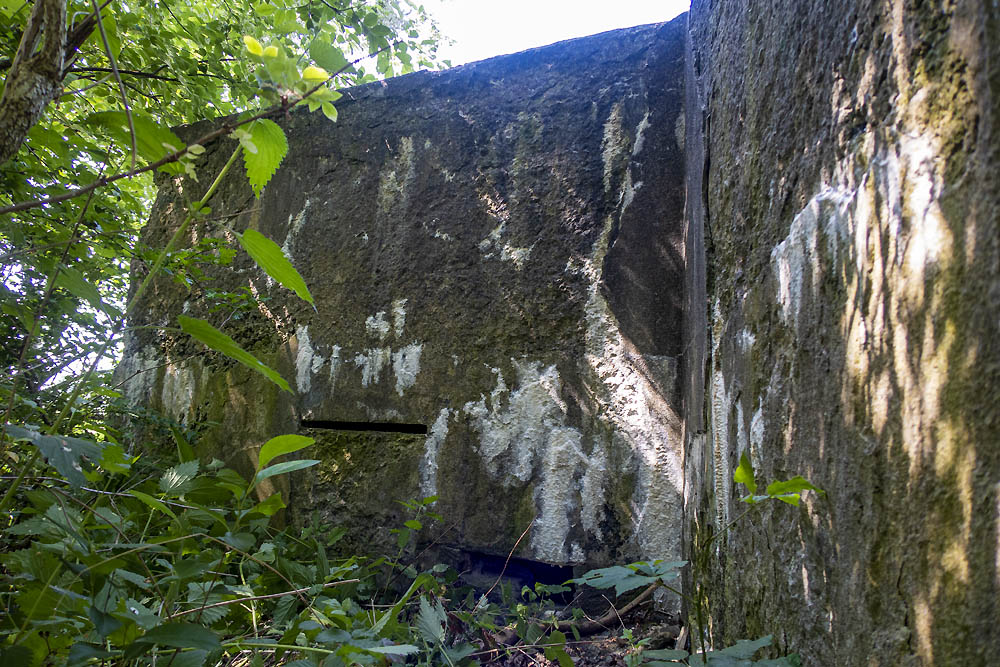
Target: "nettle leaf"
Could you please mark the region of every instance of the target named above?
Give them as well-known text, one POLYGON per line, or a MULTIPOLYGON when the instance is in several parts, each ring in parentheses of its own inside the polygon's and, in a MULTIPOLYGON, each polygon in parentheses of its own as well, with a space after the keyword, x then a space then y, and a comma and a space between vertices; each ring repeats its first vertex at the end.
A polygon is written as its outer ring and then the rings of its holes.
POLYGON ((192 460, 177 465, 167 470, 159 480, 160 489, 166 494, 176 494, 180 492, 183 487, 197 475, 199 467, 199 460, 192 460))
POLYGON ((425 598, 421 596, 419 604, 419 611, 415 625, 418 631, 427 642, 431 644, 439 644, 443 642, 445 638, 445 625, 447 617, 443 609, 438 602, 432 605, 425 598))
MULTIPOLYGON (((155 162, 186 146, 171 130, 161 126, 144 114, 133 111, 132 120, 136 136, 136 149, 140 157, 149 163, 155 162)), ((84 120, 83 124, 103 131, 114 139, 123 148, 132 146, 128 118, 124 111, 104 111, 92 114, 84 120)), ((167 163, 158 169, 171 174, 180 174, 184 172, 183 166, 177 163, 167 163)))
POLYGON ((287 140, 283 131, 275 122, 265 119, 255 121, 249 126, 248 130, 253 144, 257 149, 254 154, 244 149, 243 154, 247 176, 255 195, 259 197, 264 187, 269 181, 288 152, 287 140))
POLYGON ((756 495, 757 485, 752 464, 745 451, 740 458, 740 463, 734 474, 734 481, 739 484, 744 484, 751 495, 756 495))
POLYGON ((234 340, 205 321, 200 319, 179 315, 178 320, 182 330, 212 349, 225 355, 262 374, 285 391, 292 393, 288 383, 275 371, 241 348, 234 340))
POLYGON ((281 455, 298 451, 313 444, 315 440, 309 437, 293 434, 287 434, 272 438, 265 443, 260 450, 259 457, 258 469, 262 468, 275 458, 281 455))
POLYGON ((293 291, 303 300, 314 305, 314 300, 301 276, 288 259, 278 245, 256 230, 248 229, 242 234, 238 236, 240 243, 261 269, 280 284, 293 291))
POLYGON ((83 458, 100 462, 103 445, 88 440, 58 435, 45 435, 37 431, 8 424, 4 429, 13 439, 31 442, 38 448, 49 464, 56 468, 74 487, 82 487, 87 481, 80 462, 83 458))

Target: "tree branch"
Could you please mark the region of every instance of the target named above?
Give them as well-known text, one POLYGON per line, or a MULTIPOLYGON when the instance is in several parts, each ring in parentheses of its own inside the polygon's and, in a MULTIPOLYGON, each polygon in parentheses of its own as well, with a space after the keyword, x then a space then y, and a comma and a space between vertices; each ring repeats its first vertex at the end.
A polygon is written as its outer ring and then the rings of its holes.
MULTIPOLYGON (((118 74, 134 76, 138 78, 150 79, 169 82, 179 82, 178 78, 164 76, 154 73, 131 70, 118 69, 118 74)), ((112 73, 112 68, 98 67, 73 67, 69 72, 112 73)))
POLYGON ((38 121, 47 105, 60 94, 65 54, 66 28, 66 0, 36 0, 6 80, 0 103, 0 164, 5 163, 17 153, 29 130, 38 121))

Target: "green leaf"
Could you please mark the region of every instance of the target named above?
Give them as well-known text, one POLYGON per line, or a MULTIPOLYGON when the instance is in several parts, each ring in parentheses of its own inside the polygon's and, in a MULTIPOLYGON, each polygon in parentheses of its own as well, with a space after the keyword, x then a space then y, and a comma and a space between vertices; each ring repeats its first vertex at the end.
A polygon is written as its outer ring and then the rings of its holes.
POLYGON ((259 197, 264 187, 270 180, 288 151, 287 140, 283 131, 277 124, 270 120, 260 119, 251 124, 248 129, 253 144, 257 149, 254 154, 244 149, 243 153, 247 176, 255 195, 259 197))
POLYGON ((404 525, 409 528, 418 531, 422 529, 422 523, 416 520, 409 520, 404 523, 404 525))
POLYGON ((583 583, 601 589, 615 587, 616 595, 620 595, 624 593, 654 582, 658 577, 640 575, 628 567, 620 566, 611 566, 611 567, 592 570, 572 581, 576 583, 583 583))
POLYGON ((321 81, 324 81, 330 77, 326 70, 320 67, 312 66, 307 66, 302 73, 302 78, 307 81, 313 83, 317 83, 321 81))
POLYGON ((286 506, 281 497, 280 491, 268 497, 267 499, 257 504, 252 511, 257 512, 266 516, 271 516, 286 506))
POLYGON ((154 627, 136 640, 136 643, 154 644, 178 648, 190 648, 210 651, 220 648, 221 644, 218 637, 215 633, 201 625, 183 622, 173 622, 154 627))
POLYGON ((688 652, 680 649, 662 649, 658 650, 647 650, 642 652, 641 655, 643 659, 665 660, 682 660, 688 657, 688 652))
MULTIPOLYGON (((210 652, 201 648, 197 650, 187 651, 180 652, 173 656, 169 662, 170 667, 203 667, 210 652)), ((209 609, 202 613, 201 619, 209 624, 208 617, 219 610, 228 611, 227 607, 209 609)))
POLYGON ((254 479, 255 484, 265 479, 276 475, 303 469, 320 463, 320 460, 294 460, 273 465, 258 472, 254 479))
POLYGON ((272 278, 285 287, 295 292, 298 297, 309 303, 314 305, 313 299, 303 279, 282 251, 278 245, 256 230, 248 229, 238 237, 242 246, 258 265, 262 269, 272 278))
POLYGON ((225 355, 262 374, 285 391, 292 393, 288 383, 276 372, 261 362, 251 354, 244 350, 231 338, 203 320, 180 315, 178 320, 182 330, 212 349, 225 355))
POLYGON ((102 637, 106 637, 113 632, 122 626, 121 621, 95 606, 91 605, 88 611, 88 615, 96 630, 102 637))
POLYGON ((37 431, 12 425, 3 427, 9 435, 16 440, 24 440, 32 443, 38 448, 49 464, 56 468, 72 485, 78 487, 82 486, 87 482, 80 461, 84 458, 94 461, 100 461, 103 446, 94 442, 77 438, 55 435, 44 435, 37 431))
POLYGON ((440 603, 430 604, 425 597, 421 596, 419 606, 419 612, 415 624, 415 626, 423 638, 430 644, 439 644, 443 642, 445 637, 445 625, 447 617, 440 603))
POLYGON ((103 309, 103 304, 100 295, 95 287, 88 282, 81 272, 71 267, 62 267, 58 274, 55 283, 59 287, 65 289, 75 296, 90 303, 91 306, 97 309, 103 309))
POLYGON ((769 646, 772 640, 772 634, 755 640, 738 640, 735 645, 713 652, 718 654, 741 659, 751 659, 754 654, 762 648, 769 646))
POLYGON ((573 667, 574 663, 564 648, 566 641, 566 637, 564 633, 557 631, 552 631, 549 636, 546 643, 550 643, 559 644, 556 646, 549 646, 545 648, 544 652, 546 659, 557 661, 560 667, 573 667))
POLYGON ((243 41, 248 51, 252 54, 258 56, 263 56, 263 49, 258 40, 251 36, 245 35, 243 37, 243 41))
POLYGON ((309 48, 309 54, 312 60, 327 71, 335 74, 349 65, 349 61, 345 56, 343 52, 332 44, 320 38, 313 41, 309 48))
POLYGON ((151 508, 156 509, 175 519, 177 518, 175 514, 169 507, 159 500, 143 492, 133 489, 132 489, 127 492, 151 508))
POLYGON ((102 451, 101 459, 96 463, 103 469, 114 474, 124 474, 128 472, 134 459, 127 456, 121 446, 114 443, 110 443, 105 445, 102 451))
POLYGON ((258 470, 265 466, 278 456, 300 450, 311 445, 316 441, 313 438, 294 434, 287 434, 272 438, 265 443, 261 448, 259 455, 258 470))
POLYGON ((826 493, 812 484, 807 480, 799 475, 789 480, 772 482, 767 488, 766 492, 768 496, 775 497, 781 500, 789 501, 782 497, 791 494, 798 494, 803 491, 811 490, 820 494, 826 493))
POLYGON ((171 426, 170 429, 178 451, 179 462, 184 462, 196 459, 197 458, 192 447, 185 437, 181 430, 174 426, 171 426))
MULTIPOLYGON (((185 144, 170 130, 161 126, 144 114, 134 111, 131 116, 136 135, 136 147, 140 157, 149 163, 155 162, 173 152, 184 148, 185 144)), ((104 111, 92 114, 84 120, 83 124, 106 132, 124 149, 131 149, 131 139, 128 118, 124 111, 104 111)), ((161 166, 159 170, 173 174, 180 174, 184 172, 183 166, 175 162, 161 166)))
POLYGON ((185 485, 190 481, 194 479, 198 472, 200 462, 197 459, 188 461, 168 469, 161 477, 159 481, 160 489, 166 494, 178 494, 185 485))
POLYGON ((329 102, 324 102, 321 106, 322 111, 327 118, 333 122, 337 122, 338 115, 336 107, 329 102))
POLYGON ((744 484, 752 495, 756 493, 757 485, 752 464, 746 452, 741 454, 740 463, 734 474, 734 481, 739 484, 744 484))
POLYGON ((377 646, 369 647, 364 649, 365 651, 378 654, 389 655, 408 655, 419 652, 420 649, 416 646, 408 644, 396 644, 398 645, 377 646))

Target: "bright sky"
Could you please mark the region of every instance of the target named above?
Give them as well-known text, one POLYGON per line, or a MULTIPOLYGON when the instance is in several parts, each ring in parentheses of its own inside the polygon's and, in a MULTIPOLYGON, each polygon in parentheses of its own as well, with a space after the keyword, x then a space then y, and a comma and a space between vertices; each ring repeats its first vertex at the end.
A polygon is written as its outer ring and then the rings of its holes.
POLYGON ((424 7, 438 19, 443 34, 456 40, 453 46, 443 45, 439 50, 442 59, 449 59, 455 65, 549 44, 566 39, 594 34, 614 29, 670 20, 688 9, 690 0, 423 0, 424 7))

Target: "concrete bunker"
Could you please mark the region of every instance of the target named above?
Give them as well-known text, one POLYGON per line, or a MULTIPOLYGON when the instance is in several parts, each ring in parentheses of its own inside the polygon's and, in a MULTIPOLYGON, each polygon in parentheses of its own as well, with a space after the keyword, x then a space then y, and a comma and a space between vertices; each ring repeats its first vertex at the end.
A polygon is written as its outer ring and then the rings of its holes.
MULTIPOLYGON (((559 566, 592 566, 638 558, 680 558, 682 452, 678 382, 683 294, 683 69, 684 20, 611 32, 436 73, 424 72, 345 91, 338 123, 296 111, 283 122, 291 151, 258 202, 239 177, 226 180, 212 206, 237 229, 255 228, 282 246, 308 284, 317 304, 315 311, 270 281, 243 256, 213 277, 222 290, 254 292, 259 303, 225 325, 229 334, 291 380, 294 398, 180 337, 136 327, 126 344, 125 377, 145 368, 125 386, 128 398, 200 429, 200 452, 248 469, 260 444, 278 433, 304 432, 317 439, 312 455, 323 463, 293 476, 282 491, 297 517, 317 511, 324 521, 349 527, 351 541, 366 548, 393 542, 390 530, 405 520, 399 501, 436 495, 435 511, 447 519, 427 534, 481 554, 506 554, 530 525, 516 556, 559 566)), ((162 280, 134 317, 135 325, 165 323, 183 312, 222 324, 199 295, 162 280)), ((182 206, 172 185, 162 187, 143 241, 154 244, 175 225, 182 206)), ((224 140, 207 147, 205 169, 210 170, 231 151, 224 140)), ((205 225, 191 242, 226 233, 205 225)), ((198 134, 205 125, 180 130, 198 134)))

